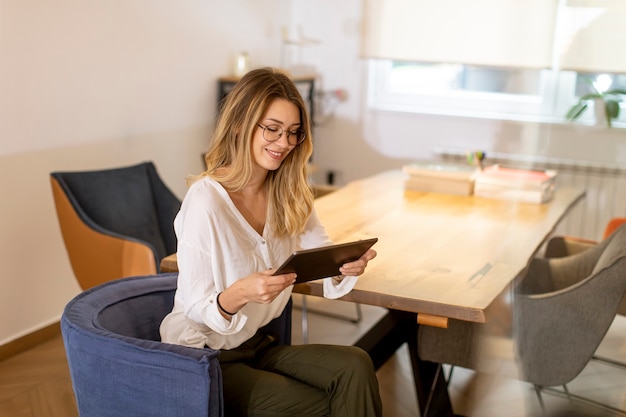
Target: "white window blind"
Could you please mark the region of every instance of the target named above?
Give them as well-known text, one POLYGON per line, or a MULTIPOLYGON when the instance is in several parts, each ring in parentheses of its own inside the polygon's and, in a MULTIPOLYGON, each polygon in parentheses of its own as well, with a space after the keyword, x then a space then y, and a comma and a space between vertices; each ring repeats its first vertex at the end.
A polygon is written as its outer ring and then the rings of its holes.
POLYGON ((362 51, 363 57, 411 61, 457 63, 503 67, 530 68, 548 68, 552 66, 553 38, 558 0, 365 0, 362 51))
POLYGON ((562 37, 559 41, 559 59, 561 69, 582 72, 603 72, 626 73, 626 54, 623 50, 626 46, 626 0, 567 0, 562 12, 562 37))

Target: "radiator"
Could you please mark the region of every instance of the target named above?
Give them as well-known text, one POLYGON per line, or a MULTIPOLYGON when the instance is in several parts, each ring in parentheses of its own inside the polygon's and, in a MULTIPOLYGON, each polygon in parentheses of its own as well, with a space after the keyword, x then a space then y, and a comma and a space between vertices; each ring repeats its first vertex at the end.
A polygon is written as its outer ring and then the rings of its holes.
MULTIPOLYGON (((600 164, 554 158, 542 158, 519 155, 501 154, 487 154, 486 164, 498 164, 509 167, 544 170, 551 169, 558 171, 557 187, 566 186, 574 186, 582 188, 586 191, 585 198, 574 207, 557 227, 554 234, 576 236, 596 240, 601 240, 606 225, 612 217, 626 217, 626 167, 612 166, 608 164, 600 164)), ((438 159, 451 162, 465 163, 466 159, 465 153, 460 151, 436 149, 434 152, 438 159)))

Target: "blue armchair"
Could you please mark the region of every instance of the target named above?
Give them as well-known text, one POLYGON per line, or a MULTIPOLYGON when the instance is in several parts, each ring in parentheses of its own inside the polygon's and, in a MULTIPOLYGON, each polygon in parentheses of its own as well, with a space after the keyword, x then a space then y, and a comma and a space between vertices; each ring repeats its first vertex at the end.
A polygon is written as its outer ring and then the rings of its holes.
MULTIPOLYGON (((119 417, 223 416, 224 410, 222 395, 221 372, 218 360, 219 351, 193 348, 160 342, 159 327, 164 316, 172 309, 177 277, 177 273, 119 279, 102 284, 80 294, 67 304, 61 320, 61 329, 80 417, 119 417)), ((270 323, 264 330, 275 337, 280 343, 289 344, 291 337, 291 301, 281 316, 270 323)))

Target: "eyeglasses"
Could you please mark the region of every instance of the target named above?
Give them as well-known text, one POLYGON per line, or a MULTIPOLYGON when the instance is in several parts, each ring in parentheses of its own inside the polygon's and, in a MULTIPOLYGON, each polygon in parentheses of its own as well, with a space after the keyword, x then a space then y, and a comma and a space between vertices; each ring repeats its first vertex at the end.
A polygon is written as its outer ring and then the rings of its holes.
MULTIPOLYGON (((257 124, 257 126, 263 129, 263 135, 264 139, 268 142, 274 142, 280 139, 285 132, 281 126, 273 124, 264 126, 265 125, 257 124)), ((294 131, 286 131, 287 139, 288 143, 293 146, 297 145, 303 142, 306 138, 306 134, 304 130, 299 128, 294 131)))

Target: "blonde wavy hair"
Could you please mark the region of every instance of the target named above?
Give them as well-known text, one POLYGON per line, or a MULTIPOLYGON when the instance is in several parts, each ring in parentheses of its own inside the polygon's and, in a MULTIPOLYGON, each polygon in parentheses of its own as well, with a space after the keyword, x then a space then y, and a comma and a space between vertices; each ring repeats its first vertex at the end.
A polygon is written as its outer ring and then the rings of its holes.
POLYGON ((248 183, 251 177, 253 160, 251 145, 253 135, 259 122, 272 102, 277 99, 285 99, 297 106, 299 110, 301 127, 306 132, 306 138, 290 152, 277 170, 269 172, 265 182, 268 198, 268 216, 274 236, 293 236, 302 233, 313 208, 313 195, 307 179, 307 164, 313 151, 312 140, 311 123, 304 101, 295 85, 288 76, 278 70, 270 68, 263 68, 250 71, 239 81, 229 93, 222 104, 212 141, 205 157, 206 171, 191 180, 205 176, 209 176, 220 182, 225 189, 232 192, 240 190, 248 183))

